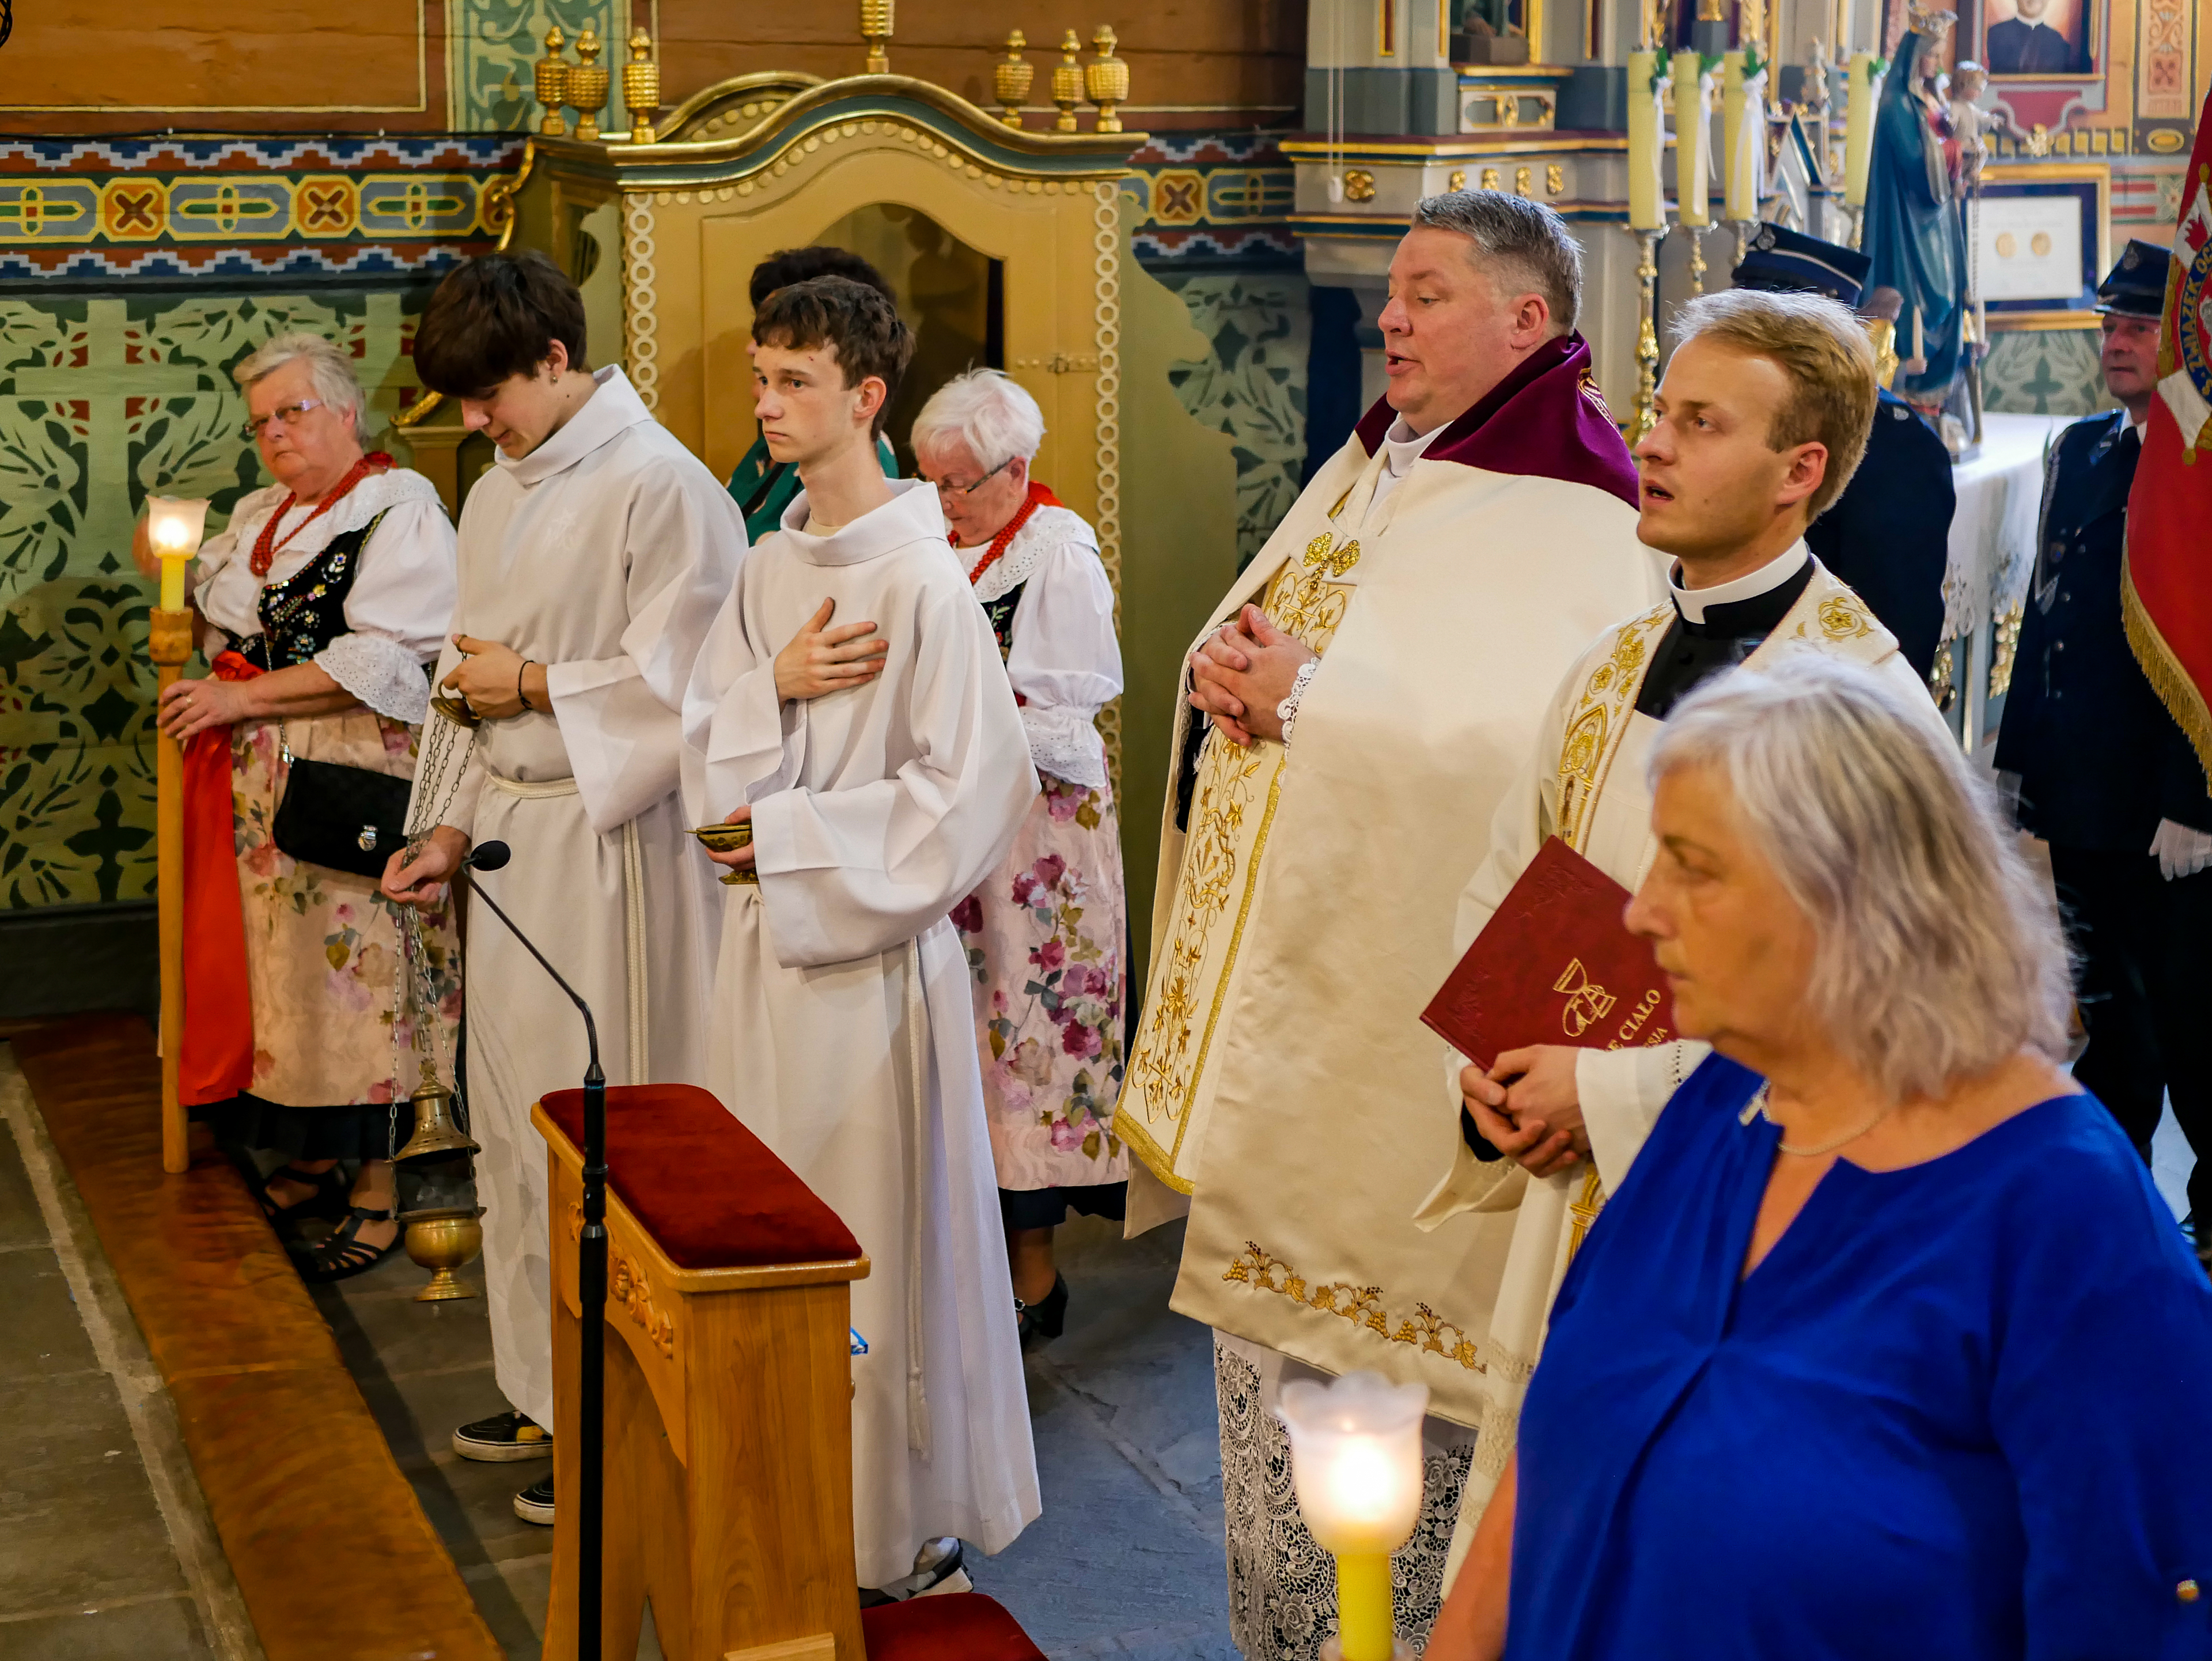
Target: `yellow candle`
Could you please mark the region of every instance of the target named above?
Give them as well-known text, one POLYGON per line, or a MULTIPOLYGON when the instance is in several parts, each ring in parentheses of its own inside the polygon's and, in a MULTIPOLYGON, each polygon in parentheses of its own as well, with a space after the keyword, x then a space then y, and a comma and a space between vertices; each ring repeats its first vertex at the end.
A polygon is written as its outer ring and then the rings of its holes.
POLYGON ((1876 57, 1872 52, 1857 52, 1851 55, 1847 81, 1844 155, 1844 198, 1848 206, 1862 207, 1866 200, 1870 168, 1875 108, 1883 77, 1875 72, 1876 57))
POLYGON ((1346 1554, 1336 1557, 1340 1647, 1344 1661, 1392 1661, 1395 1642, 1390 1557, 1386 1554, 1346 1554))
POLYGON ((148 532, 150 543, 161 559, 160 608, 174 611, 184 608, 185 566, 200 545, 209 502, 204 499, 182 499, 155 496, 148 501, 148 532))
POLYGON ((1656 230, 1665 228, 1661 98, 1665 82, 1658 74, 1659 54, 1650 50, 1627 54, 1628 222, 1632 229, 1656 230))
POLYGON ((1711 82, 1702 72, 1700 55, 1693 50, 1677 52, 1673 59, 1672 82, 1674 91, 1674 126, 1677 200, 1680 222, 1685 226, 1703 227, 1710 224, 1711 166, 1710 143, 1711 82))
POLYGON ((159 603, 161 609, 171 611, 182 610, 185 605, 185 578, 187 557, 179 555, 173 556, 164 553, 161 563, 161 571, 159 603))
POLYGON ((1743 222, 1758 219, 1765 176, 1765 124, 1763 96, 1766 83, 1765 69, 1747 75, 1747 53, 1739 50, 1725 54, 1723 103, 1726 218, 1743 222))

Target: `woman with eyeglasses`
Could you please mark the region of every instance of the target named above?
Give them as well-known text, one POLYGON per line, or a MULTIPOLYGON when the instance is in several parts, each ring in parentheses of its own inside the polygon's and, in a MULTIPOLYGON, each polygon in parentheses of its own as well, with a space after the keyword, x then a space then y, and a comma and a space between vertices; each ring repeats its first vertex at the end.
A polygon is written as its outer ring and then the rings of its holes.
POLYGON ((1029 472, 1046 429, 1035 399, 1001 371, 979 368, 940 387, 916 417, 911 437, 921 475, 935 484, 949 532, 999 642, 1042 787, 1003 867, 951 913, 972 966, 980 1057, 1022 1338, 1060 1336, 1068 1294, 1054 1258, 1054 1230, 1071 1210, 1119 1220, 1125 1214, 1127 1153, 1109 1129, 1124 1071, 1126 904, 1115 809, 1096 715, 1123 686, 1112 594, 1093 530, 1029 472))
MULTIPOLYGON (((434 662, 456 601, 456 534, 432 484, 363 447, 365 397, 345 354, 320 336, 289 332, 270 339, 234 368, 248 412, 243 429, 273 482, 238 499, 227 527, 203 546, 190 593, 208 677, 181 679, 163 692, 156 718, 185 747, 185 1023, 180 1064, 183 1098, 228 1146, 285 1156, 258 1189, 263 1208, 280 1227, 319 1215, 337 1224, 325 1241, 294 1245, 306 1279, 335 1281, 374 1267, 398 1241, 392 1152, 411 1127, 398 1123, 415 1081, 413 1012, 435 1009, 434 1054, 450 1059, 460 1001, 453 922, 446 910, 423 913, 417 999, 398 998, 404 960, 393 906, 379 896, 376 877, 401 826, 375 824, 376 777, 411 780, 434 662), (312 862, 281 847, 276 819, 293 786, 295 757, 354 770, 323 776, 317 800, 295 801, 283 840, 325 854, 331 821, 362 848, 356 870, 312 862)), ((142 573, 155 574, 143 524, 132 550, 142 573)))

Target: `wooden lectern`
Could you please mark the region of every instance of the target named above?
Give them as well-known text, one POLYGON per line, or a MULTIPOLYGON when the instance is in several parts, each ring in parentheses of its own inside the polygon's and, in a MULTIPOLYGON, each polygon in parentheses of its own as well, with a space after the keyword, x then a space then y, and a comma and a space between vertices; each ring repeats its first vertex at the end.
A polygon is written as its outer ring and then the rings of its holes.
MULTIPOLYGON (((603 1652, 610 1658, 635 1655, 648 1596, 663 1655, 672 1661, 1040 1661, 1042 1654, 1001 1607, 978 1593, 925 1598, 861 1613, 855 1584, 852 1487, 849 1284, 870 1267, 842 1220, 708 1092, 690 1086, 644 1086, 607 1091, 609 1279, 605 1323, 605 1412, 603 1652)), ((582 1091, 547 1095, 532 1116, 550 1146, 557 1495, 577 1493, 577 1404, 582 1342, 577 1275, 581 1212, 582 1091)), ((576 1653, 577 1532, 573 1500, 557 1509, 544 1657, 566 1661, 576 1653)))

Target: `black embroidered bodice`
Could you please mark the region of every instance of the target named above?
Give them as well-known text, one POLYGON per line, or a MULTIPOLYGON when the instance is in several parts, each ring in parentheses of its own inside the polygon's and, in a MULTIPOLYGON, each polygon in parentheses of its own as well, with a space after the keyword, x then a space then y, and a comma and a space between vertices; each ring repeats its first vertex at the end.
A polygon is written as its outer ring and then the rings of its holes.
POLYGON ((1013 618, 1026 585, 1025 582, 1016 585, 999 598, 981 603, 1000 648, 1003 663, 1010 655, 1013 618))
POLYGON ((380 513, 366 526, 333 537, 328 545, 288 579, 264 586, 257 609, 263 626, 261 634, 232 642, 233 648, 264 671, 273 671, 310 662, 339 636, 349 632, 344 618, 344 605, 356 575, 361 552, 385 515, 380 513))

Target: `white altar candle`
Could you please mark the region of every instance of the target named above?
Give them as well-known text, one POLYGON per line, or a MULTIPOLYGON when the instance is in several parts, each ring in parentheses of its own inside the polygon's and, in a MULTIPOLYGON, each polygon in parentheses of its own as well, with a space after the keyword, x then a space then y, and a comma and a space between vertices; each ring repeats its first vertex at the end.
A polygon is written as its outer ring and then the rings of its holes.
POLYGON ((1674 54, 1672 83, 1674 89, 1674 124, 1677 203, 1680 222, 1687 228, 1709 226, 1711 167, 1710 151, 1711 78, 1702 71, 1699 52, 1686 49, 1674 54))
POLYGON ((1854 209, 1864 205, 1869 185, 1875 110, 1883 76, 1875 72, 1876 56, 1872 52, 1856 52, 1851 55, 1847 83, 1846 108, 1844 202, 1854 209))
POLYGON ((1658 74, 1659 55, 1656 51, 1639 51, 1627 54, 1628 224, 1638 230, 1658 230, 1665 228, 1661 99, 1666 81, 1658 74))
POLYGON ((1735 222, 1757 221, 1765 182, 1765 121, 1764 101, 1767 72, 1764 65, 1747 75, 1748 53, 1741 50, 1725 53, 1723 103, 1725 217, 1735 222))

